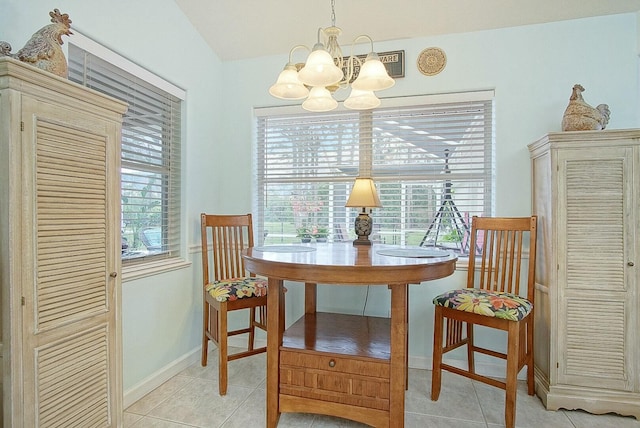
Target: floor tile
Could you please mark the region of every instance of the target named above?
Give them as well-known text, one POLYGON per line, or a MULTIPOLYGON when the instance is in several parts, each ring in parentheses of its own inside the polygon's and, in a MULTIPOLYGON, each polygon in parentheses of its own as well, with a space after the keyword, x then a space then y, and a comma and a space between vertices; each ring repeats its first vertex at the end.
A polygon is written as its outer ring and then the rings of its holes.
POLYGON ((175 395, 176 393, 194 380, 193 378, 178 375, 172 378, 130 406, 124 411, 140 415, 146 415, 154 408, 169 398, 175 395))
POLYGON ((320 415, 316 415, 313 422, 311 426, 313 428, 366 428, 369 426, 364 424, 357 422, 345 419, 330 416, 320 415))
MULTIPOLYGON (((538 397, 527 395, 526 382, 522 381, 518 383, 518 389, 516 401, 516 428, 575 428, 564 412, 547 411, 538 397)), ((476 390, 479 401, 484 415, 488 424, 500 425, 504 426, 504 413, 505 391, 495 387, 474 381, 473 385, 476 390)))
POLYGON ((467 378, 446 372, 442 373, 441 391, 437 401, 431 401, 431 371, 425 370, 409 369, 409 387, 405 397, 405 411, 420 414, 477 422, 484 424, 485 420, 472 382, 467 378))
POLYGON ((131 428, 194 428, 191 426, 172 422, 145 416, 141 418, 138 422, 131 426, 131 428))
POLYGON ((409 413, 407 412, 405 416, 405 428, 420 428, 424 427, 435 428, 486 428, 487 425, 483 422, 477 422, 458 419, 457 418, 441 417, 429 415, 409 413))
POLYGON ((161 403, 149 412, 148 416, 175 422, 187 424, 199 427, 220 427, 245 401, 253 393, 252 389, 229 385, 226 396, 219 396, 217 383, 212 382, 208 379, 202 379, 196 378, 185 387, 173 395, 171 399, 161 403))

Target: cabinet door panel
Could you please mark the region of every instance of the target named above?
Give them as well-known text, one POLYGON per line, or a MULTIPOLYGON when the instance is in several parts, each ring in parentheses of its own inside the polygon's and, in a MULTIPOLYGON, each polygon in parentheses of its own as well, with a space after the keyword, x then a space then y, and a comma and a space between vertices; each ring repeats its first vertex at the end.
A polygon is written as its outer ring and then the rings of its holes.
POLYGON ((560 203, 566 203, 564 227, 565 225, 566 288, 590 290, 598 289, 624 292, 628 289, 625 277, 626 248, 625 240, 630 232, 628 223, 625 218, 625 212, 631 208, 631 197, 625 179, 630 178, 632 151, 628 149, 616 149, 613 157, 603 158, 567 159, 560 165, 565 169, 564 182, 566 199, 560 203))
POLYGON ((633 368, 635 354, 633 332, 627 326, 633 325, 635 318, 632 283, 633 279, 627 268, 627 261, 633 251, 633 228, 635 223, 631 221, 633 201, 633 147, 617 147, 583 150, 561 150, 558 154, 558 177, 559 191, 558 216, 559 234, 558 238, 558 311, 559 383, 602 387, 628 391, 634 389, 633 368))
POLYGON ((25 123, 23 160, 24 194, 32 196, 25 203, 25 221, 33 227, 25 227, 24 246, 33 257, 33 268, 25 274, 23 291, 25 299, 23 326, 23 343, 25 382, 24 396, 25 426, 62 426, 103 427, 116 426, 120 418, 120 393, 112 393, 120 387, 116 319, 116 279, 109 274, 119 271, 119 261, 113 256, 120 253, 115 249, 119 214, 119 189, 115 188, 119 174, 114 144, 118 134, 113 124, 92 115, 24 97, 23 102, 23 119, 25 123))
POLYGON ((603 298, 595 299, 590 299, 573 296, 568 296, 563 303, 560 308, 564 315, 567 327, 566 334, 563 338, 564 347, 561 353, 560 368, 560 382, 575 385, 604 387, 619 390, 632 390, 632 384, 629 375, 629 362, 626 358, 625 327, 625 320, 628 315, 625 302, 603 298))

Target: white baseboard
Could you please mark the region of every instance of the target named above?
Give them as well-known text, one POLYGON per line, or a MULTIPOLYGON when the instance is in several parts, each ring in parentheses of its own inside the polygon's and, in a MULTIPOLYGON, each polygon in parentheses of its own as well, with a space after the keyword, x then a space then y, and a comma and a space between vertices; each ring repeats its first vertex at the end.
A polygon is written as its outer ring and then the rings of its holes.
POLYGON ((147 377, 140 382, 124 392, 123 402, 123 406, 125 410, 131 405, 179 373, 199 360, 202 348, 198 347, 147 377))

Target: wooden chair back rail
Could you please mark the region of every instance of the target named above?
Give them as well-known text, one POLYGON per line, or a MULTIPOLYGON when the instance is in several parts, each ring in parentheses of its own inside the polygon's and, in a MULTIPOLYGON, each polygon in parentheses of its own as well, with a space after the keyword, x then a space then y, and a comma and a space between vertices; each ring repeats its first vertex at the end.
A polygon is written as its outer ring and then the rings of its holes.
MULTIPOLYGON (((522 273, 521 268, 524 255, 524 235, 532 229, 527 217, 523 219, 517 218, 509 219, 504 225, 497 225, 493 218, 475 217, 475 229, 472 222, 471 243, 467 284, 474 284, 474 287, 487 290, 519 294, 520 290, 522 273), (518 230, 506 230, 510 227, 518 230), (476 273, 476 266, 480 267, 476 273)), ((527 284, 534 274, 535 266, 530 263, 527 278, 527 284)), ((529 254, 535 254, 535 240, 530 240, 529 254)), ((526 297, 533 302, 533 290, 527 290, 526 297)))
MULTIPOLYGON (((479 247, 481 250, 479 263, 480 265, 477 288, 501 292, 518 293, 520 285, 520 277, 521 273, 520 269, 523 250, 523 231, 515 231, 485 230, 485 240, 479 247)), ((469 270, 469 276, 475 273, 475 264, 479 262, 474 257, 470 259, 470 263, 474 268, 469 270)), ((476 233, 473 240, 477 239, 476 233)))
POLYGON ((214 279, 216 280, 232 278, 239 278, 246 275, 243 258, 241 254, 242 250, 248 247, 248 238, 245 237, 242 226, 222 226, 212 228, 214 279))

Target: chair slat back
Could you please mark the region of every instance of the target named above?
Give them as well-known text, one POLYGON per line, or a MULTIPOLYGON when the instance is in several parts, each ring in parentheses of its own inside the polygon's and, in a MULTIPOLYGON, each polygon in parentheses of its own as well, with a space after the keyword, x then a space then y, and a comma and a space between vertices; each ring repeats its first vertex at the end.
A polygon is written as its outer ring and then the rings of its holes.
POLYGON ((477 288, 494 291, 520 294, 520 287, 523 265, 523 258, 527 258, 525 244, 528 238, 529 245, 528 250, 527 283, 526 298, 533 302, 534 290, 537 231, 537 216, 518 218, 494 217, 480 217, 474 216, 472 220, 471 239, 467 284, 468 288, 477 288))
POLYGON ((242 251, 247 248, 253 246, 253 230, 251 214, 239 215, 213 215, 202 213, 201 218, 202 252, 203 277, 205 285, 212 281, 243 277, 247 275, 242 255, 242 251))

